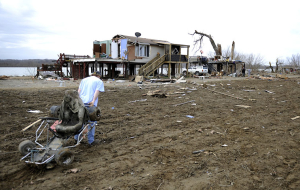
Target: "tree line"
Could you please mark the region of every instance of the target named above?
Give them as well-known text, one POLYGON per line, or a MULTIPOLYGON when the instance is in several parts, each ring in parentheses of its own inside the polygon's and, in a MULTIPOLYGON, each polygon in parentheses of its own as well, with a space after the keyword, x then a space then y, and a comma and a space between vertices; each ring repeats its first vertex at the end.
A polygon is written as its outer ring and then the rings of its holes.
MULTIPOLYGON (((278 59, 271 61, 273 62, 267 62, 264 57, 260 54, 255 54, 251 53, 247 54, 248 53, 242 53, 235 51, 234 54, 234 60, 239 60, 244 62, 245 63, 245 67, 253 70, 269 68, 274 67, 288 67, 296 69, 300 69, 300 55, 299 53, 295 54, 293 54, 289 57, 284 58, 286 59, 280 58, 276 58, 278 59)), ((226 49, 222 49, 222 56, 225 57, 230 57, 231 53, 231 47, 227 47, 226 49)), ((214 57, 216 53, 212 52, 209 52, 208 55, 210 57, 214 57)))
POLYGON ((43 63, 44 64, 53 64, 57 61, 56 60, 52 59, 26 59, 22 60, 14 59, 0 59, 0 67, 41 67, 43 63))

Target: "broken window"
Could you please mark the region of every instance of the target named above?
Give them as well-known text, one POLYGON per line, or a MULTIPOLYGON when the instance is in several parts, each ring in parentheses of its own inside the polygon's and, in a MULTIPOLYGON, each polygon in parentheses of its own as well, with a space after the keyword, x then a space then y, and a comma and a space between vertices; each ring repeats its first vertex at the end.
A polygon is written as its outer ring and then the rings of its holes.
POLYGON ((140 43, 139 45, 135 46, 135 55, 138 57, 149 57, 149 45, 147 44, 142 44, 140 43))

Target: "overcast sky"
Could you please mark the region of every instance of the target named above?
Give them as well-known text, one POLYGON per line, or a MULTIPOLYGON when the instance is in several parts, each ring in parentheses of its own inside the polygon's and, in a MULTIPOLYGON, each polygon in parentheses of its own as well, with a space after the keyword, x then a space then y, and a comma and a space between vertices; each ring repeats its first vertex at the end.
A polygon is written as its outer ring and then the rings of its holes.
MULTIPOLYGON (((264 57, 266 64, 270 61, 275 63, 276 58, 284 59, 300 52, 300 4, 298 0, 273 1, 255 0, 225 0, 216 1, 186 0, 182 1, 156 0, 147 1, 133 0, 122 1, 118 0, 105 1, 95 0, 11 0, 0 0, 0 59, 57 59, 59 53, 86 55, 92 56, 94 40, 108 40, 117 34, 121 34, 134 36, 135 32, 140 32, 143 38, 166 40, 172 43, 191 45, 190 55, 197 55, 201 54, 192 49, 194 38, 188 34, 197 31, 211 34, 215 42, 221 44, 223 49, 229 47, 235 41, 237 52, 259 54, 264 57)), ((213 50, 209 41, 206 37, 202 49, 205 55, 213 50)))

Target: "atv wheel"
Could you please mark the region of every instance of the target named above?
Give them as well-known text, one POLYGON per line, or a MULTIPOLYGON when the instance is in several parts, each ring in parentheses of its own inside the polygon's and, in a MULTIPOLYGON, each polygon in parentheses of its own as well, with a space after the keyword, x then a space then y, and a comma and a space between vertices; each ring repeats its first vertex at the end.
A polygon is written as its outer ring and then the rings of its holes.
POLYGON ((66 148, 63 148, 59 150, 55 155, 55 160, 57 164, 61 166, 65 166, 69 165, 73 162, 74 158, 74 156, 73 152, 66 148))
POLYGON ((196 71, 195 74, 197 76, 199 76, 200 75, 199 71, 196 71))
POLYGON ((183 71, 183 76, 187 76, 187 72, 185 71, 183 71))
POLYGON ((49 115, 50 117, 59 118, 60 111, 61 107, 60 105, 56 106, 52 106, 49 111, 49 115))
POLYGON ((29 140, 24 140, 26 141, 21 142, 19 145, 18 149, 21 154, 24 155, 28 154, 31 150, 32 149, 36 147, 36 146, 33 142, 29 140))
POLYGON ((92 106, 94 107, 87 107, 87 109, 89 113, 89 117, 91 121, 99 121, 101 116, 101 111, 99 107, 92 106))

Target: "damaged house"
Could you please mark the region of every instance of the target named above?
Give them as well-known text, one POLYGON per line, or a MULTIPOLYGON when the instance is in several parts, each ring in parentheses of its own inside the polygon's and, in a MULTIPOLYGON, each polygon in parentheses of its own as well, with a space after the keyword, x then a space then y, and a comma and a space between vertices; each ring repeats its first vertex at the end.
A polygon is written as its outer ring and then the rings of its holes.
POLYGON ((169 77, 181 72, 182 64, 188 65, 188 59, 189 45, 178 44, 174 44, 167 41, 142 38, 135 36, 131 36, 116 34, 118 35, 113 36, 111 40, 101 41, 93 41, 93 55, 95 59, 94 63, 92 63, 92 70, 100 70, 104 78, 114 78, 122 76, 122 77, 127 78, 130 76, 153 76, 157 74, 161 74, 165 68, 169 77))
MULTIPOLYGON (((93 41, 93 57, 61 53, 55 65, 55 71, 61 76, 63 75, 62 68, 65 67, 67 71, 66 75, 76 79, 81 79, 89 76, 89 72, 100 71, 103 78, 119 78, 117 77, 128 78, 131 76, 154 76, 158 74, 163 74, 168 75, 169 78, 182 72, 182 67, 188 67, 189 45, 177 44, 162 40, 157 40, 145 38, 141 38, 138 36, 130 36, 117 34, 109 40, 99 41, 93 41)), ((39 71, 49 70, 46 67, 39 71)))

